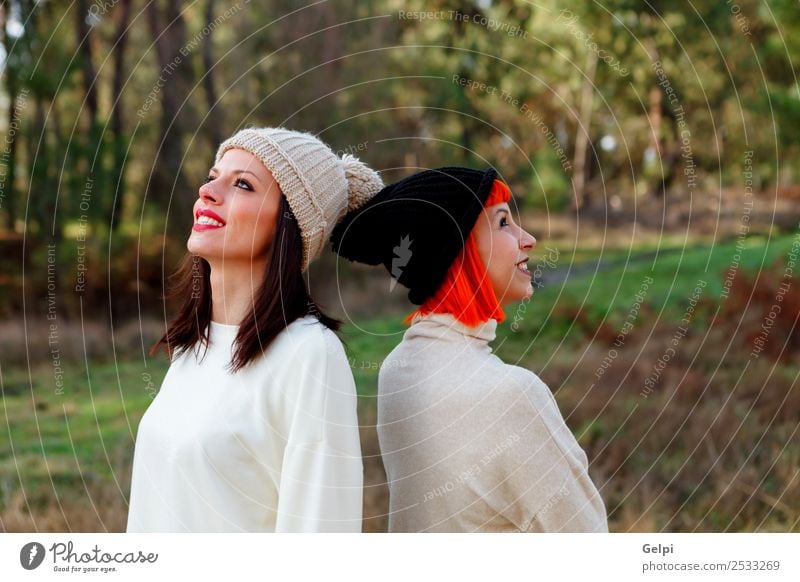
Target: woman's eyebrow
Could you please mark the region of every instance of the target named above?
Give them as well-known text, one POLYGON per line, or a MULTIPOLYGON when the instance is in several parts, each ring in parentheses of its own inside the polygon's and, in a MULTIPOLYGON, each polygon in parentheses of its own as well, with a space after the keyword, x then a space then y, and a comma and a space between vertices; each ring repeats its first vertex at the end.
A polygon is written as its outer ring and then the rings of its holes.
MULTIPOLYGON (((258 175, 251 171, 242 169, 237 169, 232 171, 234 172, 232 173, 241 174, 250 174, 255 177, 258 181, 263 183, 261 179, 260 179, 258 175)), ((215 172, 219 173, 219 171, 216 167, 212 167, 209 171, 211 172, 215 172)))
POLYGON ((509 213, 509 210, 506 208, 500 208, 496 210, 494 214, 495 214, 496 217, 497 215, 498 214, 502 212, 505 213, 509 213))

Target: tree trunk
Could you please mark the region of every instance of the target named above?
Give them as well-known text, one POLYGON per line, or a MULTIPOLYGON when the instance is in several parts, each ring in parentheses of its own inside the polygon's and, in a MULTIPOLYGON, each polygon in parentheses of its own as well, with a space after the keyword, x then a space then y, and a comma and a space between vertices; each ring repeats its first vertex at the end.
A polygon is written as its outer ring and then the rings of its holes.
POLYGON ((580 111, 579 123, 576 129, 575 146, 573 162, 573 183, 574 197, 573 204, 575 209, 582 209, 587 204, 586 189, 586 162, 588 145, 591 139, 591 122, 595 91, 594 82, 598 57, 593 51, 588 51, 587 55, 585 75, 581 90, 580 111))
POLYGON ((123 87, 126 79, 125 62, 125 54, 128 42, 128 29, 130 22, 132 0, 120 0, 119 16, 113 47, 114 76, 112 82, 112 107, 110 124, 113 158, 111 172, 112 183, 115 193, 107 221, 111 232, 120 223, 125 193, 125 167, 127 148, 124 132, 125 124, 123 98, 123 87))
POLYGON ((160 128, 153 169, 148 186, 147 198, 165 213, 169 207, 173 213, 173 218, 167 217, 166 232, 175 237, 186 237, 191 221, 191 209, 193 198, 181 169, 183 157, 183 138, 192 120, 190 105, 187 100, 191 90, 191 72, 190 53, 182 54, 181 50, 186 46, 186 26, 180 11, 182 3, 177 0, 167 0, 162 16, 155 0, 146 7, 148 21, 154 41, 159 66, 161 105, 160 128))
MULTIPOLYGON (((659 198, 664 196, 671 177, 673 161, 670 153, 669 159, 664 159, 664 138, 662 130, 663 115, 662 104, 662 91, 659 85, 653 85, 649 92, 649 100, 648 119, 651 131, 651 146, 656 160, 662 170, 648 189, 650 197, 659 198)), ((653 63, 660 61, 659 53, 653 38, 648 38, 646 45, 650 58, 653 63)))
POLYGON ((90 35, 90 29, 86 19, 88 12, 88 0, 78 0, 78 8, 76 12, 76 39, 80 56, 85 96, 85 102, 90 121, 90 127, 89 136, 94 134, 94 128, 98 118, 98 102, 96 84, 96 73, 93 62, 93 50, 90 35))
MULTIPOLYGON (((217 101, 214 79, 215 70, 214 66, 212 34, 208 34, 204 39, 202 46, 202 58, 204 74, 203 81, 207 106, 208 129, 207 134, 211 143, 212 151, 215 151, 223 140, 223 133, 222 129, 224 125, 223 112, 217 101)), ((205 19, 206 25, 210 25, 214 18, 215 8, 215 0, 208 0, 206 4, 205 19)))
MULTIPOLYGON (((16 139, 6 140, 6 170, 0 185, 2 197, 0 201, 0 209, 5 210, 6 229, 10 231, 14 230, 16 221, 16 203, 14 186, 16 171, 16 155, 17 143, 16 139)), ((7 120, 7 125, 10 131, 15 115, 15 107, 17 99, 18 90, 16 74, 16 69, 9 64, 11 49, 6 32, 6 24, 8 12, 8 5, 4 2, 0 7, 0 38, 6 54, 5 75, 6 90, 9 100, 7 120)))

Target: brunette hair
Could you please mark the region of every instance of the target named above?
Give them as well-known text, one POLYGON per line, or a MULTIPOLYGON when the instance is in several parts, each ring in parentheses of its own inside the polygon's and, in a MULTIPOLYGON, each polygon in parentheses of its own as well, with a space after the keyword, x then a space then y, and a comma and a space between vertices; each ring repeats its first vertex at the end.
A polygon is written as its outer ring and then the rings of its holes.
MULTIPOLYGON (((444 280, 435 293, 405 319, 404 323, 411 323, 415 317, 422 316, 431 313, 450 313, 459 321, 471 327, 476 326, 490 319, 495 319, 500 323, 505 320, 505 314, 495 294, 484 264, 479 255, 473 227, 461 251, 450 267, 444 280)), ((495 179, 488 197, 483 208, 509 201, 512 195, 506 184, 499 180, 495 179)))
MULTIPOLYGON (((236 347, 229 368, 234 373, 255 361, 290 323, 308 314, 314 315, 323 325, 335 331, 339 329, 341 322, 323 313, 309 295, 302 272, 302 242, 300 229, 285 197, 281 195, 280 204, 270 258, 262 280, 254 298, 254 306, 240 323, 235 342, 236 347)), ((208 329, 211 318, 210 264, 200 257, 187 252, 174 276, 175 283, 166 298, 184 298, 182 306, 162 337, 152 346, 149 353, 154 356, 163 347, 171 360, 176 350, 178 356, 201 342, 208 348, 208 329)))

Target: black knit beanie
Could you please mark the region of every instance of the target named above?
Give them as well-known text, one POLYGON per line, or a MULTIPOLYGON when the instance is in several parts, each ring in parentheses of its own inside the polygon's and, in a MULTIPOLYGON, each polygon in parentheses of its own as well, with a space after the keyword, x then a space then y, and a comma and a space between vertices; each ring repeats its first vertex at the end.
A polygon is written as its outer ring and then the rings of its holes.
POLYGON ((347 214, 334 229, 331 239, 333 250, 341 256, 353 261, 374 265, 383 264, 392 277, 409 289, 409 300, 418 306, 436 292, 463 246, 484 206, 497 173, 493 168, 482 171, 459 167, 443 167, 417 173, 385 187, 360 208, 347 214))

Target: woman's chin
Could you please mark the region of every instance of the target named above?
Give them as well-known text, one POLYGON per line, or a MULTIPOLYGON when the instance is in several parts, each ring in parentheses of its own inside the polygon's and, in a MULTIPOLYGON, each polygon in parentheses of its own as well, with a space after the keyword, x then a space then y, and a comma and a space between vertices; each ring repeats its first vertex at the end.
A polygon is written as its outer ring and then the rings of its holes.
POLYGON ((497 302, 503 307, 528 299, 533 295, 533 287, 529 285, 528 289, 510 290, 497 302))
POLYGON ((534 287, 532 282, 526 286, 526 287, 523 299, 529 299, 533 296, 534 292, 534 287))
POLYGON ((214 253, 209 253, 209 250, 206 245, 204 245, 193 236, 190 236, 187 242, 186 247, 189 252, 194 255, 199 256, 203 258, 208 258, 208 255, 214 253))
POLYGON ((532 284, 528 284, 528 285, 524 287, 507 294, 507 304, 514 303, 530 299, 534 293, 532 284))

